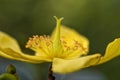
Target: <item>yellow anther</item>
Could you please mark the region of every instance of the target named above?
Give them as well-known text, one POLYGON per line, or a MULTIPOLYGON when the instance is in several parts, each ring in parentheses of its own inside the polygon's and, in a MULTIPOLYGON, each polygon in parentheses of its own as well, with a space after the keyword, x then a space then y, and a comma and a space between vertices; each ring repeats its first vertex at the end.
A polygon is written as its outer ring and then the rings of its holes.
POLYGON ((36 35, 30 38, 29 39, 27 43, 26 48, 42 48, 43 46, 44 45, 49 46, 52 42, 49 37, 50 36, 43 35, 45 36, 40 36, 36 35))

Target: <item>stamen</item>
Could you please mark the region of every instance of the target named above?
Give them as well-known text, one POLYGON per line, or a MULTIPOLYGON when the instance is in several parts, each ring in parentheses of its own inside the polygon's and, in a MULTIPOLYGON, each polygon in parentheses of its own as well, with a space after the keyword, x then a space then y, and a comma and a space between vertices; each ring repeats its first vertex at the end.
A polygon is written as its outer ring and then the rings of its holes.
POLYGON ((45 35, 43 36, 34 35, 33 37, 29 38, 28 42, 27 43, 26 48, 32 48, 30 49, 35 48, 33 49, 37 48, 36 49, 44 47, 45 45, 48 46, 53 43, 52 42, 50 39, 50 37, 45 35))
POLYGON ((76 50, 80 48, 84 51, 86 51, 86 47, 85 49, 82 44, 75 40, 74 41, 74 49, 76 49, 76 50))
POLYGON ((29 48, 35 46, 33 45, 38 45, 39 37, 38 35, 33 35, 33 37, 30 37, 27 43, 26 48, 29 48))
MULTIPOLYGON (((74 40, 73 39, 73 44, 72 45, 68 45, 66 41, 65 41, 63 37, 62 38, 61 40, 62 46, 65 48, 63 49, 69 51, 70 50, 74 51, 79 49, 83 51, 84 52, 86 51, 86 47, 85 49, 81 43, 78 42, 80 41, 74 40)), ((72 42, 72 41, 71 40, 71 42, 72 42)))

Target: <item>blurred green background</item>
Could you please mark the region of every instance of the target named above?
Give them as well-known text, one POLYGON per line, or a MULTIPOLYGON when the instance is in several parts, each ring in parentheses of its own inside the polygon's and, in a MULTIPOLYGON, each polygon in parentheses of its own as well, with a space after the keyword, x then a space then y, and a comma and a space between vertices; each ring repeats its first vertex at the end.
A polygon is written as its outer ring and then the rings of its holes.
MULTIPOLYGON (((29 50, 25 49, 25 45, 29 37, 36 34, 40 35, 43 34, 50 34, 54 28, 55 26, 55 21, 53 17, 54 16, 60 17, 64 17, 65 18, 62 23, 65 25, 75 29, 80 33, 86 36, 90 41, 90 54, 94 53, 99 52, 104 54, 105 49, 107 44, 115 38, 120 37, 120 0, 0 0, 0 30, 5 32, 16 38, 20 44, 20 45, 24 52, 29 52, 29 50)), ((120 80, 120 75, 119 77, 120 71, 120 57, 118 57, 114 59, 105 64, 100 65, 95 67, 94 68, 103 73, 108 79, 109 80, 120 80)), ((27 65, 27 69, 28 68, 32 66, 32 68, 31 68, 34 73, 34 78, 36 73, 36 78, 33 80, 41 80, 37 79, 46 73, 42 69, 47 70, 48 68, 48 64, 37 64, 39 65, 26 63, 20 62, 16 62, 12 61, 10 62, 16 63, 18 63, 14 65, 27 65)), ((42 78, 40 79, 42 80, 46 80, 42 78)))

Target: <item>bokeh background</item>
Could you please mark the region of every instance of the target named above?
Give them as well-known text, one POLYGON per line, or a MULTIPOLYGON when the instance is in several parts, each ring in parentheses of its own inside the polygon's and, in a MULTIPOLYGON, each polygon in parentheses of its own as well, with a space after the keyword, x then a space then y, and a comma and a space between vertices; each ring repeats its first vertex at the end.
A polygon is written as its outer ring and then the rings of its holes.
MULTIPOLYGON (((40 35, 43 34, 50 34, 54 28, 55 26, 55 21, 53 17, 54 16, 60 17, 64 17, 65 18, 62 23, 65 25, 75 29, 76 30, 80 33, 86 36, 90 41, 90 50, 89 54, 99 52, 104 55, 105 49, 107 44, 115 38, 120 37, 120 0, 0 0, 0 30, 5 32, 9 34, 18 40, 19 43, 24 52, 32 52, 24 47, 29 37, 36 34, 40 35)), ((65 78, 65 77, 73 75, 75 75, 79 76, 79 77, 72 79, 73 80, 80 80, 80 79, 81 75, 86 77, 81 79, 82 80, 120 80, 120 75, 119 77, 120 71, 120 57, 118 57, 106 63, 98 66, 96 66, 91 68, 83 69, 86 71, 79 71, 72 74, 66 75, 62 75, 56 74, 58 78, 62 76, 61 80, 71 80, 71 78, 69 79, 65 78), (95 75, 98 74, 98 75, 97 79, 92 79, 97 76, 95 75), (89 77, 89 79, 85 79, 88 77, 89 77)), ((16 61, 11 60, 2 58, 0 58, 0 73, 4 72, 3 69, 4 69, 6 65, 11 63, 15 65, 18 71, 18 73, 21 77, 21 80, 47 80, 46 75, 47 77, 47 72, 49 65, 48 63, 38 64, 33 64, 16 61)))

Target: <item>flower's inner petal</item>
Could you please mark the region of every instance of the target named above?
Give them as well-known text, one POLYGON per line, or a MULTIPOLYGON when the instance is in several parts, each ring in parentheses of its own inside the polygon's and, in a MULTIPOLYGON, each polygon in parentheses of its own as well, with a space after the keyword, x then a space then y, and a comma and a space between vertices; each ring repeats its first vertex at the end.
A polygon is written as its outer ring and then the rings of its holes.
POLYGON ((0 47, 5 48, 10 48, 18 52, 20 52, 21 51, 19 46, 16 40, 10 36, 5 33, 0 31, 0 47))
POLYGON ((100 54, 93 54, 95 55, 85 56, 87 57, 82 57, 70 60, 63 59, 59 58, 54 58, 53 62, 52 67, 53 72, 64 74, 67 73, 79 70, 84 68, 98 64, 99 60, 100 60, 101 56, 100 54))
POLYGON ((99 63, 100 64, 108 61, 118 56, 120 56, 120 38, 116 39, 112 42, 110 43, 109 43, 106 49, 105 55, 102 57, 99 63))
POLYGON ((68 59, 73 59, 78 58, 82 55, 84 54, 78 54, 83 51, 80 49, 76 49, 70 48, 66 50, 64 50, 63 54, 65 57, 63 58, 68 59))
POLYGON ((74 49, 78 49, 81 48, 82 52, 79 53, 83 54, 87 54, 89 47, 89 42, 87 38, 78 33, 74 30, 64 26, 61 26, 61 35, 60 33, 61 37, 61 41, 65 42, 63 43, 64 47, 68 46, 68 49, 70 47, 74 49), (65 44, 64 45, 64 43, 65 43, 65 44))

